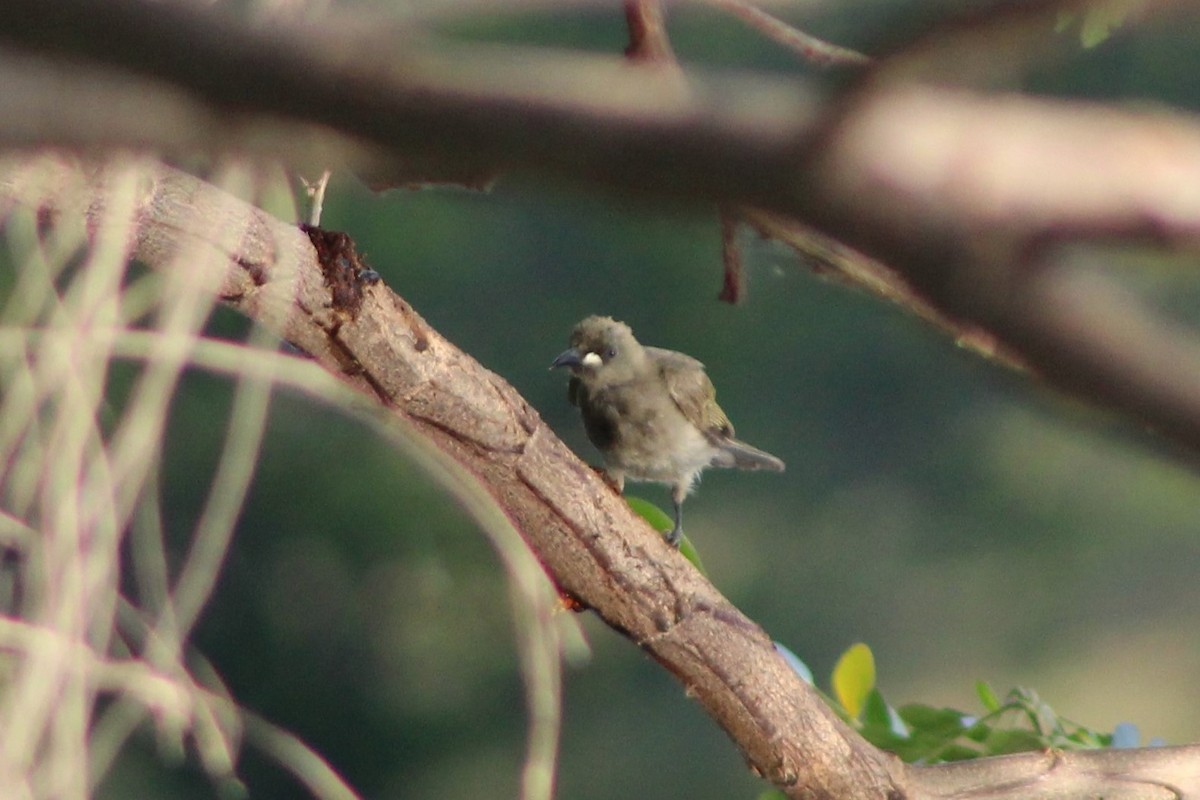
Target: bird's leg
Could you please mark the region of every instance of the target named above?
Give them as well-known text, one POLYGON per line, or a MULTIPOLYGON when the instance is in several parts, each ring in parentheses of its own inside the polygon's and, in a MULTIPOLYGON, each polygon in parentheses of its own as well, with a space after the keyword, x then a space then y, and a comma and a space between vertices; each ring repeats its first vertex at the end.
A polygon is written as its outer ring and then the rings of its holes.
POLYGON ((605 467, 598 470, 607 484, 619 494, 623 494, 625 479, 624 471, 614 469, 610 467, 605 467))
POLYGON ((671 531, 666 535, 667 542, 672 546, 678 548, 680 544, 683 533, 682 528, 682 505, 687 492, 688 485, 684 484, 675 486, 672 492, 672 498, 674 510, 674 525, 671 531))
POLYGON ((671 531, 666 535, 667 543, 673 547, 679 548, 682 537, 682 503, 679 501, 674 501, 674 525, 671 531))

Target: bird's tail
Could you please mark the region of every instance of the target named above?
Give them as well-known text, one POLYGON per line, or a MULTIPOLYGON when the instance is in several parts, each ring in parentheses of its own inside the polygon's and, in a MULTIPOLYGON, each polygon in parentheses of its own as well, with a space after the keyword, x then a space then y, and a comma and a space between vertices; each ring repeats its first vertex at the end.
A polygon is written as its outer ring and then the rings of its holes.
POLYGON ((771 454, 736 439, 728 439, 720 443, 721 453, 714 462, 716 466, 736 468, 746 470, 758 470, 783 471, 786 467, 782 460, 771 454))

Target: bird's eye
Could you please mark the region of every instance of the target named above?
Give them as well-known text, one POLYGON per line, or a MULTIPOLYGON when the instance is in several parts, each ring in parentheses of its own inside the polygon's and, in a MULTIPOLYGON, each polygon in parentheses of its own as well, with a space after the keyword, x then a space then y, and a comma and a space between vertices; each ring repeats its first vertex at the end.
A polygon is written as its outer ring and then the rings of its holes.
POLYGON ((612 358, 616 356, 617 352, 615 348, 609 348, 606 353, 606 358, 612 358))

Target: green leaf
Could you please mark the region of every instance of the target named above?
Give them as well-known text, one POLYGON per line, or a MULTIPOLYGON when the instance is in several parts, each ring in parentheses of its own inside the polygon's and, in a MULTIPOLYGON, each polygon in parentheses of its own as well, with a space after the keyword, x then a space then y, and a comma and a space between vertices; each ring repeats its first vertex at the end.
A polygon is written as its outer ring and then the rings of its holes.
POLYGON ((1018 730, 994 730, 983 744, 985 751, 985 755, 1000 755, 1045 749, 1048 744, 1045 738, 1031 731, 1016 729, 1018 730))
POLYGON ((965 728, 963 732, 963 736, 974 741, 982 743, 990 736, 995 726, 986 721, 977 720, 972 722, 965 718, 961 721, 965 728))
MULTIPOLYGON (((673 519, 661 509, 645 499, 634 496, 626 496, 626 500, 632 510, 644 519, 654 529, 664 534, 672 530, 674 523, 673 519)), ((680 553, 694 565, 700 573, 707 577, 708 573, 704 567, 697 551, 685 533, 681 539, 679 547, 680 553)))
POLYGON ((1060 33, 1074 26, 1081 19, 1079 36, 1081 45, 1086 49, 1091 49, 1107 40, 1117 28, 1123 25, 1126 19, 1139 9, 1145 0, 1094 0, 1081 15, 1075 11, 1060 11, 1056 19, 1054 31, 1060 33))
POLYGON ((1103 2, 1096 2, 1085 14, 1080 34, 1080 40, 1083 47, 1090 49, 1107 40, 1115 29, 1121 26, 1133 10, 1141 4, 1141 0, 1107 0, 1103 2))
MULTIPOLYGON (((1126 744, 1124 740, 1117 740, 1116 729, 1113 734, 1101 733, 1081 727, 1065 738, 1079 749, 1094 749, 1108 747, 1138 747, 1136 738, 1133 744, 1126 744)), ((1137 726, 1132 726, 1132 736, 1138 737, 1137 726)), ((1117 726, 1118 730, 1127 723, 1122 723, 1117 726)))
POLYGON ((873 655, 869 647, 862 642, 853 645, 842 654, 834 668, 832 678, 832 685, 836 697, 851 719, 857 719, 862 711, 868 696, 875 687, 876 673, 873 655))
POLYGON ((877 690, 869 693, 858 727, 860 734, 874 745, 891 752, 907 763, 938 763, 1035 750, 1075 750, 1136 744, 1140 737, 1136 727, 1128 724, 1119 725, 1113 734, 1094 731, 1062 717, 1032 690, 1023 688, 1013 689, 1002 702, 988 683, 979 680, 974 687, 988 714, 979 718, 954 709, 912 704, 896 710, 887 705, 877 690), (895 725, 884 724, 887 712, 895 715, 895 725))
POLYGON ((923 704, 908 704, 899 709, 900 717, 912 728, 918 730, 943 730, 951 728, 960 732, 964 727, 962 722, 965 715, 961 712, 953 709, 936 707, 923 704))
POLYGON ((681 539, 679 546, 679 550, 682 555, 693 564, 700 573, 707 578, 708 574, 704 566, 696 549, 688 537, 684 534, 681 539))
POLYGON ((976 759, 985 754, 966 746, 954 744, 944 748, 926 760, 932 762, 943 762, 962 761, 976 759))
POLYGON ((862 723, 884 726, 889 726, 891 722, 888 705, 878 690, 873 688, 866 696, 862 715, 862 723))
POLYGON ((978 680, 975 685, 976 693, 987 713, 993 713, 999 711, 1002 705, 991 686, 986 681, 978 680))
POLYGON ((892 747, 887 741, 906 742, 910 735, 910 731, 894 707, 887 703, 877 688, 869 693, 863 710, 861 734, 878 747, 888 749, 892 747), (877 733, 869 735, 865 732, 869 728, 877 733))
MULTIPOLYGON (((858 729, 858 733, 870 743, 876 747, 896 754, 906 761, 913 760, 909 757, 912 751, 912 742, 906 737, 898 734, 888 727, 874 724, 864 724, 858 729)), ((918 754, 914 757, 919 758, 921 754, 918 754)))
POLYGON ((652 503, 642 498, 634 496, 626 496, 626 500, 632 510, 640 516, 653 528, 661 533, 668 533, 673 527, 673 521, 671 517, 652 503))

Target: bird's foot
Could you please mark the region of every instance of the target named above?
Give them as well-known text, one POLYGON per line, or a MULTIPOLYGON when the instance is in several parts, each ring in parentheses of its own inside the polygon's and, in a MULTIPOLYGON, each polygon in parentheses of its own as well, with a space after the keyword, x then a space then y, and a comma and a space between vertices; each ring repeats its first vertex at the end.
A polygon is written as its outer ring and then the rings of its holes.
POLYGON ((680 525, 676 525, 671 531, 666 534, 666 540, 668 544, 677 549, 679 549, 683 534, 682 529, 680 525))
POLYGON ((674 514, 674 522, 672 530, 667 534, 666 539, 669 545, 678 549, 683 535, 682 526, 682 506, 683 500, 686 494, 687 484, 676 485, 676 487, 672 494, 672 498, 674 514))

